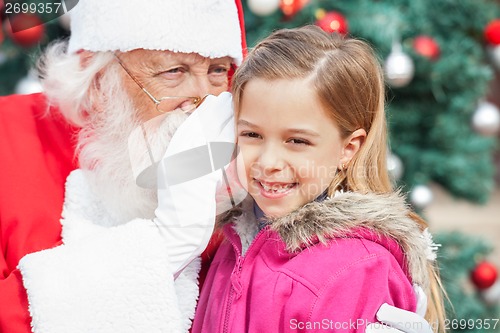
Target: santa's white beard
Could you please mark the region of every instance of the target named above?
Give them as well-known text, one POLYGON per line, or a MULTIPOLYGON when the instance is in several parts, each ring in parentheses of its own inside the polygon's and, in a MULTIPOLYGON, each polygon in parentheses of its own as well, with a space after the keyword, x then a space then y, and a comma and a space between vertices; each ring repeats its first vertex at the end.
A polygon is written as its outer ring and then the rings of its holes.
MULTIPOLYGON (((127 222, 134 218, 153 218, 157 203, 157 188, 143 188, 137 185, 132 168, 131 159, 138 158, 136 152, 144 148, 144 142, 130 134, 142 124, 136 117, 137 112, 130 101, 124 93, 115 90, 113 98, 108 99, 100 112, 96 112, 89 121, 90 125, 82 129, 79 139, 79 161, 92 190, 112 219, 111 224, 119 224, 127 222)), ((175 131, 188 116, 180 110, 175 110, 163 116, 161 122, 153 128, 148 127, 147 135, 152 155, 158 160, 162 157, 175 131)), ((143 161, 138 161, 137 165, 144 165, 143 161)))

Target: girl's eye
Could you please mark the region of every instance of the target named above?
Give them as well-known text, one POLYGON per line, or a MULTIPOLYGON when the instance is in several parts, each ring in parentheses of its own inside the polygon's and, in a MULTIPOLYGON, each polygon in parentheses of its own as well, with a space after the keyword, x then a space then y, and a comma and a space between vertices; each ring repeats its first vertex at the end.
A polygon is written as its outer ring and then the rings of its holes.
POLYGON ((260 138, 260 135, 254 132, 243 132, 238 136, 242 137, 255 138, 260 138))
POLYGON ((294 138, 292 139, 291 139, 287 142, 290 142, 294 144, 303 145, 310 145, 310 142, 306 140, 294 138))

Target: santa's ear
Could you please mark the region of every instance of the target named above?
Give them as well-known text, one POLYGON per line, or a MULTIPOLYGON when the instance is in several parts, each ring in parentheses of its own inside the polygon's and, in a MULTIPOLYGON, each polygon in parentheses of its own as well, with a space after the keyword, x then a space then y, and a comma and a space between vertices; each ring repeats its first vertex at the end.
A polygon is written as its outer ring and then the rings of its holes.
MULTIPOLYGON (((87 110, 87 112, 95 112, 101 110, 99 103, 101 95, 100 88, 100 81, 104 70, 107 69, 103 68, 94 75, 92 82, 89 86, 87 94, 89 95, 91 99, 95 102, 91 110, 87 110)), ((82 50, 78 50, 77 54, 80 60, 80 67, 82 71, 87 67, 91 65, 91 62, 95 55, 95 53, 90 51, 82 50)))
POLYGON ((79 50, 77 53, 80 59, 80 66, 82 69, 87 67, 92 58, 93 58, 94 54, 93 52, 84 50, 79 50))

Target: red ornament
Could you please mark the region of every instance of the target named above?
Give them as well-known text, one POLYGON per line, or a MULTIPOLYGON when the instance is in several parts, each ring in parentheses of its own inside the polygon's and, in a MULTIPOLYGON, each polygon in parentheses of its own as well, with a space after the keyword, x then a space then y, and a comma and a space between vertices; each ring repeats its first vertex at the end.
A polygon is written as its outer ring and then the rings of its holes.
POLYGON ((333 11, 324 13, 326 12, 323 10, 319 10, 316 14, 317 20, 315 24, 325 31, 329 33, 337 32, 341 34, 346 34, 348 30, 348 26, 347 21, 343 15, 337 12, 333 11))
POLYGON ((495 282, 497 278, 497 271, 496 267, 487 261, 483 261, 477 265, 471 273, 471 279, 475 286, 479 289, 486 289, 492 286, 495 282))
POLYGON ((300 11, 310 0, 281 0, 279 6, 285 17, 290 18, 292 17, 300 11))
POLYGON ((486 27, 484 31, 484 35, 486 40, 489 44, 496 45, 500 45, 500 19, 495 19, 490 22, 486 27))
POLYGON ((432 60, 437 60, 440 55, 440 49, 439 45, 432 37, 424 35, 420 35, 414 39, 413 44, 416 53, 417 53, 432 60))
POLYGON ((44 35, 45 29, 43 23, 40 18, 36 15, 32 14, 19 14, 9 19, 11 25, 7 24, 8 28, 8 32, 11 39, 17 44, 23 47, 30 47, 40 42, 44 35))

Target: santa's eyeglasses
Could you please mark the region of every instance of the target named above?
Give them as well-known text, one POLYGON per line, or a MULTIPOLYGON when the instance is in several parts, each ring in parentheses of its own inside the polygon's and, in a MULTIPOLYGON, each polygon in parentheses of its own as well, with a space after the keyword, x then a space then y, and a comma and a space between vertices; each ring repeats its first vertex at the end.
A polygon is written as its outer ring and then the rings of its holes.
POLYGON ((171 111, 172 111, 171 105, 169 102, 173 100, 178 100, 179 102, 182 100, 190 100, 193 106, 192 110, 197 107, 202 103, 206 96, 202 97, 177 96, 165 96, 158 99, 156 98, 149 92, 147 90, 136 77, 134 77, 130 71, 126 68, 121 60, 116 53, 114 55, 120 65, 129 76, 145 93, 155 104, 156 110, 161 113, 165 113, 171 111))

